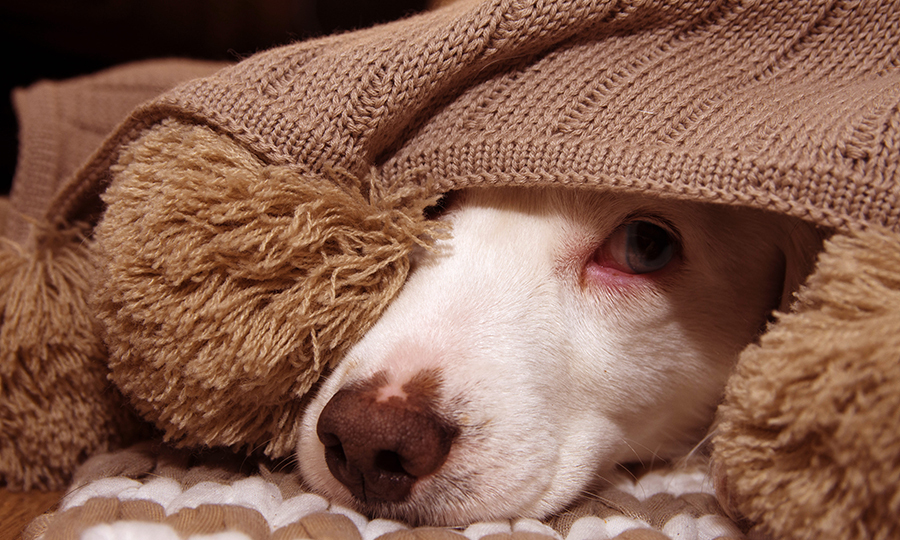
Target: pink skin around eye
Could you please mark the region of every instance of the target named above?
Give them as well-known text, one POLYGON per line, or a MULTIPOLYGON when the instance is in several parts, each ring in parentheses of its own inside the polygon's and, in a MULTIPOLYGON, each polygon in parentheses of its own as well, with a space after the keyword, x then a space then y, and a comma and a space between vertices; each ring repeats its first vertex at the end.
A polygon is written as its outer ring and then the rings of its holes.
POLYGON ((658 273, 665 272, 664 270, 647 274, 636 274, 629 271, 603 253, 603 248, 600 248, 587 263, 584 276, 586 284, 613 289, 625 289, 635 287, 647 286, 656 281, 658 273))

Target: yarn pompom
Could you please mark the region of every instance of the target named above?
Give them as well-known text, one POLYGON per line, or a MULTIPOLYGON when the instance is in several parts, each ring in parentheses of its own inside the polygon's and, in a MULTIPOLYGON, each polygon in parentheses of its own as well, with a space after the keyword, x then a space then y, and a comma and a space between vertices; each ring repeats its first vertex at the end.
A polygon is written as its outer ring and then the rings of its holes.
POLYGON ((720 416, 713 456, 719 492, 724 504, 762 527, 775 538, 884 540, 900 537, 900 440, 896 432, 900 416, 900 237, 886 229, 836 235, 827 244, 818 267, 799 296, 795 311, 782 316, 759 344, 745 351, 730 382, 720 416))
POLYGON ((122 396, 107 381, 106 352, 96 332, 98 322, 90 315, 87 299, 94 270, 90 243, 78 227, 62 231, 39 225, 31 250, 0 239, 0 435, 0 484, 13 489, 63 489, 74 467, 91 454, 111 449, 145 435, 142 425, 123 404, 122 396))
POLYGON ((113 172, 113 181, 103 197, 108 209, 96 230, 101 278, 97 282, 95 303, 110 353, 111 378, 143 417, 153 421, 174 443, 263 450, 269 457, 287 456, 293 451, 306 394, 323 371, 333 364, 374 322, 405 281, 410 251, 443 234, 442 224, 424 219, 423 212, 436 198, 409 178, 391 182, 373 176, 364 181, 346 173, 304 174, 287 167, 267 164, 246 148, 207 127, 170 120, 156 126, 123 150, 113 172))

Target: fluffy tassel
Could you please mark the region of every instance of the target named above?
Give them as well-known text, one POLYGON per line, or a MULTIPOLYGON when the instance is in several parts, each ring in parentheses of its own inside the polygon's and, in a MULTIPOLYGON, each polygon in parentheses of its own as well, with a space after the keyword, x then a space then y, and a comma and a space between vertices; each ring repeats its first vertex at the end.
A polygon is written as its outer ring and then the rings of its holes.
POLYGON ((302 175, 288 167, 268 165, 240 145, 206 127, 184 125, 170 120, 154 128, 122 153, 111 186, 103 196, 108 209, 96 232, 104 274, 96 298, 97 311, 105 326, 113 380, 142 415, 164 430, 167 439, 181 444, 261 448, 270 456, 290 456, 296 444, 298 424, 308 391, 321 374, 374 322, 405 281, 410 250, 440 233, 436 224, 422 219, 422 210, 434 201, 412 182, 389 184, 373 177, 367 183, 346 174, 302 175))
POLYGON ((754 522, 764 523, 765 533, 784 539, 885 540, 900 537, 900 440, 896 431, 900 418, 900 269, 900 237, 890 231, 874 230, 860 233, 835 235, 828 243, 793 313, 783 315, 757 346, 743 353, 737 373, 732 378, 722 407, 713 457, 719 491, 724 504, 754 522))
POLYGON ((78 230, 58 231, 48 229, 39 233, 34 250, 28 251, 7 241, 0 241, 0 483, 14 489, 62 489, 75 467, 89 455, 123 444, 140 431, 140 423, 123 408, 121 396, 108 382, 105 350, 97 334, 97 324, 89 314, 87 299, 91 279, 96 275, 88 245, 78 230))

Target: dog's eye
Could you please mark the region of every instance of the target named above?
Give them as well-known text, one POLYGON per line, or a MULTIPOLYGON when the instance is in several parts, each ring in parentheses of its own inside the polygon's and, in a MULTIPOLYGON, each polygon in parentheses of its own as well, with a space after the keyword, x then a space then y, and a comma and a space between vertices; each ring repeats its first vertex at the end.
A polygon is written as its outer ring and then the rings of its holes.
POLYGON ((673 234, 663 227, 648 221, 634 221, 625 224, 616 229, 598 253, 598 263, 629 274, 646 274, 663 269, 672 261, 676 254, 678 243, 673 234))

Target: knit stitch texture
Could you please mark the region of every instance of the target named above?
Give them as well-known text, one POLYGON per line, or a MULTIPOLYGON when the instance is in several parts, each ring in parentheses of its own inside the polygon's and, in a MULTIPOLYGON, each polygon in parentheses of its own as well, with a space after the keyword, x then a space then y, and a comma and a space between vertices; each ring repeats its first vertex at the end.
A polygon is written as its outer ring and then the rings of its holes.
MULTIPOLYGON (((262 450, 277 458, 295 447, 293 424, 314 377, 363 334, 406 277, 408 253, 436 231, 422 219, 422 207, 439 192, 478 185, 564 186, 644 192, 659 196, 749 206, 791 214, 851 236, 864 229, 889 238, 900 231, 897 191, 900 143, 900 1, 715 1, 465 0, 436 11, 372 29, 280 47, 178 87, 134 110, 50 204, 35 205, 54 227, 36 227, 28 245, 0 245, 1 383, 10 398, 0 404, 0 474, 5 482, 58 486, 85 455, 120 443, 138 412, 174 443, 262 450), (91 380, 66 391, 80 406, 46 406, 47 381, 78 381, 74 373, 91 380), (40 454, 48 427, 85 436, 66 440, 40 454), (303 234, 323 222, 337 225, 321 236, 303 234), (108 426, 95 440, 91 427, 108 426)), ((884 465, 883 500, 897 501, 891 456, 838 453, 808 443, 823 432, 821 414, 779 417, 784 399, 763 411, 758 400, 791 373, 771 370, 787 345, 805 339, 803 385, 820 374, 826 340, 809 333, 803 316, 788 339, 775 332, 740 359, 755 369, 738 369, 727 402, 737 448, 720 446, 734 506, 775 535, 799 538, 895 537, 897 504, 870 505, 870 488, 833 490, 831 478, 860 478, 884 465), (831 508, 848 509, 827 523, 817 517, 825 499, 806 496, 812 491, 825 496, 847 495, 831 508), (751 470, 745 458, 755 436, 767 464, 751 470), (834 463, 833 475, 821 474, 820 462, 834 463)), ((898 381, 895 341, 893 303, 885 302, 887 333, 857 332, 848 353, 832 362, 841 374, 866 364, 853 351, 884 350, 867 370, 898 381)), ((835 242, 831 261, 842 261, 853 248, 861 265, 894 264, 878 250, 896 244, 861 236, 860 245, 835 242)), ((865 446, 880 434, 852 418, 841 424, 842 439, 865 446)), ((810 283, 843 291, 854 267, 810 283)), ((866 401, 884 396, 850 383, 845 394, 866 401)), ((816 328, 828 333, 849 321, 832 316, 816 328)), ((828 399, 829 378, 811 394, 828 399)), ((830 305, 812 292, 808 309, 830 305)), ((866 302, 851 304, 848 314, 866 310, 866 302)), ((897 408, 886 399, 887 419, 897 408)))
POLYGON ((123 143, 166 116, 212 125, 258 153, 264 161, 314 173, 335 167, 359 176, 374 164, 387 179, 406 175, 412 170, 425 170, 443 189, 478 184, 558 184, 657 192, 665 195, 747 205, 784 212, 834 227, 871 222, 897 229, 900 212, 896 198, 900 85, 900 4, 883 1, 748 2, 697 0, 675 3, 566 0, 556 2, 493 0, 485 2, 460 2, 441 10, 360 32, 300 43, 268 51, 210 77, 187 83, 135 113, 61 197, 66 218, 96 208, 96 194, 109 181, 108 166, 123 143))

